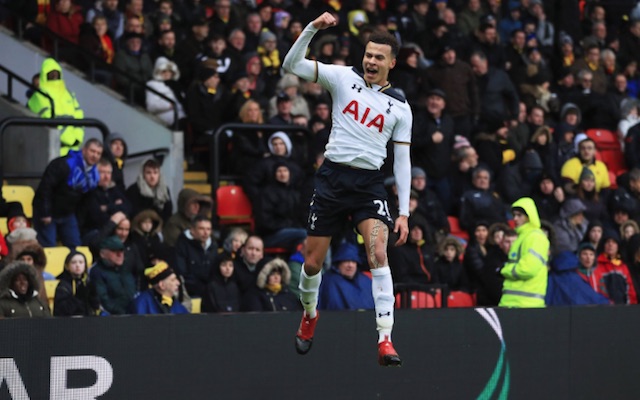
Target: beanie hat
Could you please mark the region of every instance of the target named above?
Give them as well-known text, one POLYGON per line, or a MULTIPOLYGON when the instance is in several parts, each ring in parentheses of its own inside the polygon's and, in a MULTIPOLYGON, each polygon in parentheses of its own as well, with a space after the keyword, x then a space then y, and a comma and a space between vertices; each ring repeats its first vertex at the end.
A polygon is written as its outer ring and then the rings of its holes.
POLYGON ((587 167, 583 167, 582 171, 579 177, 579 181, 588 180, 595 180, 595 176, 593 172, 587 167))
POLYGON ((422 177, 426 177, 426 173, 425 170, 420 167, 412 167, 411 170, 411 177, 414 178, 422 177))
POLYGON ((361 260, 359 255, 357 246, 349 242, 345 242, 341 244, 336 253, 333 257, 333 261, 335 265, 336 265, 343 261, 354 261, 359 264, 361 260))
POLYGON ((263 46, 266 41, 276 41, 277 39, 276 35, 273 33, 267 30, 266 30, 262 32, 261 33, 259 37, 259 45, 263 46))
POLYGON ((579 254, 584 250, 590 250, 594 252, 595 254, 596 250, 595 247, 589 242, 584 242, 580 243, 577 250, 577 254, 579 254))
POLYGON ((155 265, 144 270, 145 276, 151 285, 155 284, 163 280, 173 274, 175 272, 169 266, 166 262, 160 262, 155 265))

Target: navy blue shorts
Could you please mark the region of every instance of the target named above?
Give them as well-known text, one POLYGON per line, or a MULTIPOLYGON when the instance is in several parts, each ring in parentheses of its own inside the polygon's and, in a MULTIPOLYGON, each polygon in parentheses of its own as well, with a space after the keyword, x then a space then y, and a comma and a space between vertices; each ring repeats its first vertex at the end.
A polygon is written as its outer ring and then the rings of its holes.
POLYGON ((350 218, 354 226, 364 220, 373 218, 383 221, 392 231, 394 223, 389 211, 383 173, 377 170, 366 170, 353 168, 342 164, 338 164, 325 159, 315 176, 315 190, 310 206, 307 228, 308 236, 333 236, 343 231, 346 222, 350 218))

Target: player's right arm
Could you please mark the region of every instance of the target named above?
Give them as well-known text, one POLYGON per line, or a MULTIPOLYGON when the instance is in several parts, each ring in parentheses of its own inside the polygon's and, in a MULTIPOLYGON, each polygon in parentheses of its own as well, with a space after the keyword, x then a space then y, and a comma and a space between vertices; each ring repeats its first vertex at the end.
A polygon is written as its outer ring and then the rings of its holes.
POLYGON ((291 72, 304 79, 310 81, 317 82, 318 76, 317 62, 305 58, 306 51, 313 37, 319 30, 327 28, 338 24, 335 18, 331 13, 325 12, 308 25, 301 34, 285 57, 283 64, 283 68, 287 71, 291 72))

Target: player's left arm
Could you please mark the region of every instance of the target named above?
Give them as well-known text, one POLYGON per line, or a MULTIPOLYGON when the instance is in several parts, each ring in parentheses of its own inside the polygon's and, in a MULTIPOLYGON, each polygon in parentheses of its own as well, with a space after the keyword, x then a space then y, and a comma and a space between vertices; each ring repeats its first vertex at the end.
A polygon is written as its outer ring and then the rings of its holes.
POLYGON ((395 222, 394 232, 399 234, 399 237, 395 244, 397 246, 403 245, 406 241, 408 236, 408 224, 409 210, 411 175, 410 146, 410 142, 394 142, 394 163, 393 167, 396 185, 398 191, 399 209, 399 215, 395 222))
POLYGON ((399 234, 399 238, 394 245, 399 246, 406 242, 408 235, 408 223, 411 182, 411 163, 410 154, 411 136, 413 121, 413 116, 410 107, 405 103, 406 110, 396 124, 392 138, 394 145, 394 162, 393 167, 396 186, 398 191, 399 209, 399 217, 395 220, 394 232, 399 234))

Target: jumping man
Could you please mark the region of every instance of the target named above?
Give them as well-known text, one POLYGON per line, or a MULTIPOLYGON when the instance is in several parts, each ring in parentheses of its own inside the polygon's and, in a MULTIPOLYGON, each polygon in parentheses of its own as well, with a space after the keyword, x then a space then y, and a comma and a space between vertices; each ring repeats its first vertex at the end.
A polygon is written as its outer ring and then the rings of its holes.
POLYGON ((403 95, 393 89, 388 81, 389 71, 395 66, 398 44, 394 37, 387 33, 374 32, 366 45, 362 63, 364 74, 351 67, 324 64, 304 58, 311 40, 317 31, 335 26, 337 22, 332 14, 324 13, 306 27, 285 58, 283 67, 306 80, 317 82, 330 92, 333 102, 333 123, 325 154, 325 161, 316 173, 315 193, 311 202, 307 229, 308 235, 305 259, 299 285, 304 313, 295 340, 297 353, 305 354, 310 350, 318 317, 317 305, 318 291, 321 281, 321 268, 333 235, 338 233, 349 216, 363 237, 372 274, 372 285, 378 333, 378 361, 381 366, 401 366, 401 360, 391 342, 394 306, 393 282, 386 252, 390 228, 399 235, 395 246, 404 245, 408 234, 410 179, 410 148, 412 121, 411 109, 403 95), (399 198, 399 216, 394 223, 388 208, 386 191, 383 183, 384 177, 380 169, 386 157, 386 147, 389 140, 394 142, 394 172, 399 198))

